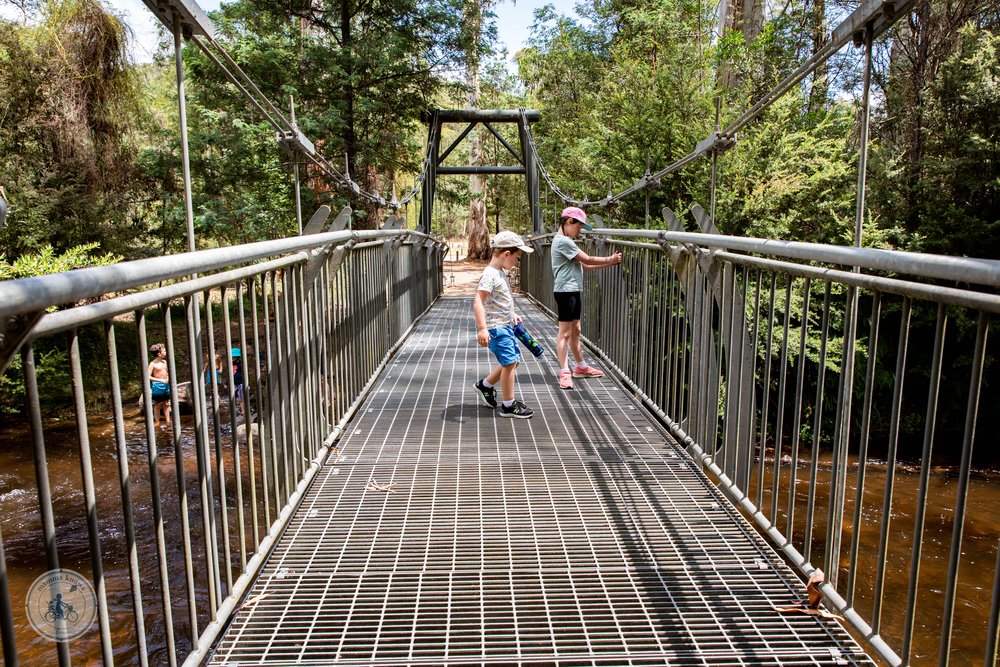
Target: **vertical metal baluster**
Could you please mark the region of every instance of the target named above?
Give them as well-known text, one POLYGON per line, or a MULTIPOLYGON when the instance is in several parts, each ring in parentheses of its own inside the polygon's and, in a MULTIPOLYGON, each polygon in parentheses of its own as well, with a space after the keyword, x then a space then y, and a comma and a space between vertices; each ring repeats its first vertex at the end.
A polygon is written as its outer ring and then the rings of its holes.
POLYGON ((328 389, 328 405, 327 410, 328 426, 326 436, 330 433, 339 420, 337 405, 338 396, 335 357, 337 349, 333 335, 334 327, 334 311, 335 305, 333 292, 334 278, 330 272, 330 266, 328 262, 323 267, 324 325, 322 338, 324 345, 324 364, 328 389))
POLYGON ((340 268, 335 272, 328 275, 329 285, 329 314, 328 335, 330 339, 329 366, 330 377, 333 385, 335 402, 333 407, 332 424, 337 424, 343 415, 344 385, 344 374, 341 362, 343 344, 340 339, 340 325, 343 313, 340 286, 340 279, 344 270, 342 263, 340 268))
POLYGON ((715 369, 719 382, 715 387, 715 393, 707 398, 711 416, 710 427, 715 445, 716 461, 720 450, 722 451, 722 460, 719 466, 731 479, 735 479, 735 458, 726 445, 726 433, 730 426, 725 420, 729 381, 727 375, 731 372, 728 355, 733 351, 725 337, 732 332, 733 312, 733 265, 728 262, 722 262, 722 271, 719 277, 719 330, 716 335, 713 318, 712 334, 716 342, 715 369), (725 331, 729 323, 729 332, 725 331))
MULTIPOLYGON (((760 332, 760 301, 762 278, 762 271, 757 269, 754 287, 753 325, 753 334, 750 351, 752 355, 750 362, 750 374, 749 385, 751 389, 750 414, 746 415, 748 422, 746 432, 751 441, 748 446, 749 463, 747 473, 747 493, 749 497, 750 485, 755 468, 758 470, 757 486, 758 492, 758 498, 755 505, 759 510, 761 502, 760 494, 763 487, 764 459, 765 448, 761 442, 759 446, 759 459, 757 455, 758 443, 754 442, 754 437, 757 432, 756 426, 754 422, 756 413, 757 360, 759 356, 760 332)), ((744 304, 747 303, 746 294, 748 287, 747 273, 745 269, 744 276, 744 304)))
POLYGON ((3 646, 4 663, 6 667, 16 667, 18 663, 13 615, 8 580, 8 573, 2 535, 0 533, 0 640, 3 646))
MULTIPOLYGON (((257 409, 259 429, 259 443, 262 496, 264 508, 264 532, 266 534, 271 523, 269 474, 270 474, 268 454, 270 420, 265 424, 265 415, 269 414, 264 409, 264 384, 262 376, 260 361, 261 353, 260 344, 261 340, 258 320, 257 279, 263 276, 255 276, 250 279, 249 290, 251 296, 252 328, 254 344, 254 362, 256 385, 257 390, 255 394, 257 409)), ((266 301, 265 284, 261 279, 262 294, 266 301)), ((259 543, 255 527, 255 553, 259 543)), ((267 383, 270 390, 270 378, 267 383)))
POLYGON ((719 407, 720 402, 725 400, 726 379, 724 374, 725 360, 728 349, 726 334, 728 321, 727 308, 728 269, 732 266, 720 262, 721 268, 717 276, 720 299, 717 303, 715 289, 711 281, 706 281, 708 298, 706 302, 709 308, 709 321, 708 330, 711 340, 709 349, 715 349, 715 364, 711 370, 715 375, 714 391, 707 396, 707 427, 710 439, 714 445, 716 463, 731 477, 731 471, 727 470, 728 454, 725 447, 724 432, 720 428, 721 413, 719 407))
POLYGON ((266 350, 268 374, 269 420, 275 500, 275 517, 279 515, 284 504, 282 492, 287 496, 287 486, 282 485, 284 469, 283 453, 285 444, 285 431, 283 419, 283 405, 281 395, 281 378, 280 363, 276 356, 281 353, 274 337, 272 338, 270 304, 274 305, 275 331, 277 337, 277 317, 278 309, 276 299, 276 274, 272 272, 268 281, 266 276, 261 283, 265 288, 263 298, 266 350), (268 298, 266 287, 270 283, 270 298, 268 298))
POLYGON ((80 354, 78 330, 74 328, 68 334, 69 353, 71 366, 71 382, 75 408, 81 473, 86 512, 92 570, 97 596, 98 619, 101 641, 102 659, 108 667, 114 664, 113 650, 111 642, 109 618, 97 508, 97 504, 90 447, 80 354))
MULTIPOLYGON (((717 339, 715 333, 715 302, 713 288, 708 276, 704 275, 702 281, 702 297, 703 301, 702 318, 702 335, 704 339, 702 372, 706 375, 713 373, 716 377, 716 382, 720 380, 721 366, 721 335, 717 339), (714 359, 709 354, 714 350, 714 359), (714 360, 715 366, 711 365, 714 360)), ((717 458, 719 448, 717 439, 718 407, 718 395, 721 385, 706 382, 702 403, 703 441, 713 458, 717 458)), ((721 307, 719 312, 721 324, 721 307)))
POLYGON ((299 338, 301 331, 301 322, 298 305, 301 297, 299 290, 299 266, 290 266, 285 283, 285 346, 288 363, 288 394, 292 411, 292 445, 291 452, 294 474, 292 478, 292 491, 302 478, 302 461, 305 437, 305 412, 302 399, 302 365, 299 355, 302 348, 299 338))
POLYGON ((811 292, 811 280, 807 277, 804 281, 803 294, 803 303, 801 319, 797 378, 796 387, 791 452, 790 475, 786 533, 789 543, 793 542, 794 528, 794 512, 796 500, 797 465, 801 426, 803 396, 805 381, 806 350, 811 292))
POLYGON ((315 356, 315 352, 317 345, 315 319, 315 277, 310 284, 305 284, 305 273, 304 268, 300 272, 300 279, 303 283, 302 292, 304 296, 303 313, 305 352, 305 376, 308 387, 307 395, 310 419, 309 423, 310 437, 308 441, 308 460, 312 459, 322 440, 319 434, 320 391, 318 379, 318 362, 315 356))
POLYGON ((312 279, 312 283, 309 287, 310 301, 310 346, 311 352, 310 371, 313 376, 314 396, 314 433, 313 452, 318 451, 325 437, 324 427, 326 421, 324 413, 326 403, 322 360, 322 327, 320 323, 322 316, 320 285, 320 273, 315 273, 312 279))
POLYGON ((958 579, 969 480, 982 380, 982 375, 989 324, 988 313, 980 312, 978 320, 977 335, 971 371, 969 394, 963 438, 963 444, 954 517, 954 523, 949 560, 949 570, 946 585, 939 663, 942 667, 949 662, 954 615, 955 595, 958 579))
POLYGON ((205 416, 204 394, 201 390, 202 376, 200 369, 201 351, 201 337, 200 326, 195 322, 200 321, 200 309, 196 294, 185 298, 192 386, 191 390, 195 400, 195 421, 196 455, 199 485, 199 500, 202 510, 203 531, 205 546, 205 554, 209 591, 210 618, 215 619, 218 607, 218 601, 221 596, 221 581, 218 570, 218 562, 215 526, 214 497, 208 446, 205 436, 205 416))
MULTIPOLYGON (((232 360, 232 330, 230 312, 230 287, 223 286, 220 293, 223 316, 225 345, 228 351, 229 363, 229 380, 230 422, 232 450, 233 474, 236 491, 236 508, 239 538, 241 572, 246 571, 246 540, 245 517, 242 486, 242 470, 236 414, 241 400, 236 396, 235 377, 232 360)), ((225 557, 227 582, 227 592, 232 592, 231 567, 231 554, 230 537, 228 528, 229 518, 226 502, 225 469, 223 452, 221 446, 217 451, 217 464, 219 468, 220 485, 224 522, 225 557)), ((243 390, 244 398, 247 390, 247 370, 246 355, 247 351, 245 343, 241 349, 243 390)), ((244 423, 249 433, 249 424, 246 418, 247 406, 243 400, 244 423)))
POLYGON ((317 336, 319 344, 318 355, 321 364, 319 373, 324 392, 321 404, 322 424, 321 435, 324 440, 328 437, 336 421, 335 416, 335 397, 334 378, 331 371, 331 357, 332 343, 330 284, 329 264, 325 262, 320 270, 317 287, 318 293, 318 329, 317 336))
MULTIPOLYGON (((35 363, 32 344, 28 343, 21 347, 22 366, 32 439, 36 485, 38 491, 39 509, 45 547, 46 565, 48 570, 60 569, 51 490, 48 471, 35 363)), ((60 667, 68 667, 70 663, 70 656, 67 642, 57 642, 56 649, 60 667)))
MULTIPOLYGON (((690 332, 690 339, 686 347, 691 350, 691 360, 684 372, 687 380, 687 394, 688 404, 687 409, 688 427, 688 433, 696 443, 704 446, 704 442, 700 438, 700 414, 698 408, 700 397, 693 389, 697 386, 700 393, 701 387, 695 381, 697 361, 702 352, 701 344, 701 316, 699 306, 699 298, 696 292, 699 286, 696 276, 697 272, 692 266, 688 272, 688 288, 684 299, 691 304, 690 308, 685 307, 685 313, 691 313, 688 319, 688 330, 685 334, 685 339, 689 338, 686 333, 690 332)), ((688 263, 696 261, 693 250, 684 249, 692 255, 688 258, 688 263)))
POLYGON ((886 475, 881 524, 879 548, 876 558, 876 576, 873 597, 872 628, 875 633, 880 632, 882 599, 885 582, 886 559, 891 521, 891 511, 901 410, 908 343, 911 302, 910 297, 904 297, 900 321, 899 342, 896 366, 888 448, 886 460, 886 475))
MULTIPOLYGON (((222 564, 224 568, 227 594, 232 591, 231 556, 229 525, 229 513, 225 472, 225 462, 221 429, 220 406, 215 359, 216 352, 213 307, 210 290, 203 293, 205 302, 207 338, 208 342, 209 366, 201 380, 208 380, 207 385, 211 387, 212 403, 212 417, 215 449, 216 471, 218 481, 223 550, 223 559, 222 564)), ((230 416, 232 424, 231 429, 232 436, 235 440, 235 422, 232 418, 235 408, 235 403, 232 398, 233 392, 231 347, 228 336, 229 329, 226 288, 222 287, 220 291, 220 300, 224 317, 224 327, 226 334, 226 357, 228 361, 228 376, 230 416)), ((214 500, 212 510, 214 516, 214 500)))
MULTIPOLYGON (((251 520, 253 552, 256 552, 260 537, 259 528, 256 473, 257 465, 254 453, 254 447, 252 429, 254 422, 252 418, 251 402, 247 397, 250 388, 254 388, 254 395, 259 398, 260 393, 259 380, 256 363, 258 356, 258 342, 255 337, 252 349, 248 347, 246 335, 245 300, 244 288, 241 280, 236 286, 238 308, 240 344, 243 351, 244 361, 244 393, 243 406, 246 431, 247 454, 250 494, 251 520)), ((261 414, 258 409, 258 423, 261 414)))
MULTIPOLYGON (((215 341, 214 318, 211 297, 211 289, 203 293, 206 306, 206 321, 209 365, 203 377, 204 384, 211 387, 211 399, 213 432, 216 451, 221 453, 222 443, 220 416, 220 400, 217 382, 217 371, 215 363, 216 346, 215 341)), ((221 495, 222 502, 225 503, 224 490, 221 495)), ((225 518, 228 514, 223 510, 222 514, 225 518)), ((223 480, 220 474, 220 485, 223 480)))
MULTIPOLYGON (((769 296, 767 331, 767 342, 764 354, 764 373, 763 388, 761 394, 761 428, 760 432, 761 460, 760 485, 758 492, 757 507, 762 509, 763 501, 763 491, 765 484, 766 462, 766 453, 770 399, 770 392, 771 370, 773 366, 772 356, 777 273, 771 273, 769 296)), ((775 476, 777 471, 779 451, 779 442, 776 438, 773 450, 775 476)), ((772 512, 768 518, 773 525, 776 521, 776 497, 772 496, 772 512)), ((772 494, 776 494, 778 489, 774 489, 772 494)))
POLYGON ((946 330, 947 314, 944 304, 938 303, 934 344, 924 432, 919 486, 914 517, 913 540, 907 594, 907 602, 903 625, 903 638, 900 654, 905 664, 909 664, 922 548, 932 450, 935 432, 943 351, 946 330))
POLYGON ((133 509, 128 461, 128 451, 125 434, 115 332, 113 322, 109 320, 104 322, 109 365, 109 374, 112 391, 112 408, 117 450, 118 466, 123 517, 128 555, 129 570, 137 646, 137 655, 140 666, 148 665, 145 625, 143 613, 141 578, 139 570, 137 549, 133 516, 133 509))
POLYGON ((357 316, 355 305, 356 293, 353 288, 355 272, 360 261, 360 251, 351 250, 341 270, 340 276, 343 304, 341 321, 340 336, 342 344, 341 357, 344 379, 344 385, 343 400, 345 411, 350 408, 350 401, 354 393, 357 360, 359 341, 354 325, 357 316))
MULTIPOLYGON (((341 338, 341 330, 345 315, 345 301, 342 281, 350 257, 345 257, 338 271, 329 278, 333 281, 331 337, 333 344, 333 348, 330 353, 333 377, 336 382, 337 392, 337 411, 334 423, 338 423, 347 410, 344 402, 347 391, 347 369, 344 363, 344 350, 345 344, 341 338)), ((351 250, 345 250, 344 253, 350 254, 351 250)))
POLYGON ((715 452, 714 442, 709 441, 707 405, 709 401, 709 388, 708 375, 714 371, 709 365, 712 340, 711 324, 714 314, 710 294, 708 290, 708 281, 703 271, 699 269, 695 281, 697 292, 696 297, 699 301, 695 315, 696 321, 697 343, 692 345, 692 371, 702 377, 698 384, 697 407, 697 442, 701 443, 705 452, 714 458, 715 452))
MULTIPOLYGON (((732 473, 731 478, 743 492, 747 492, 746 482, 741 473, 741 457, 740 444, 749 447, 749 442, 739 443, 737 437, 739 433, 741 390, 743 372, 742 367, 743 331, 737 332, 736 325, 738 320, 737 311, 739 284, 737 266, 729 263, 730 276, 729 297, 729 326, 725 368, 727 377, 724 410, 722 417, 725 423, 725 434, 737 445, 728 455, 733 459, 730 465, 732 473), (735 411, 735 419, 729 418, 735 411)), ((740 320, 745 319, 745 309, 743 315, 740 320)))
POLYGON ((847 472, 849 461, 848 457, 855 372, 855 353, 858 302, 858 289, 852 286, 847 289, 846 310, 844 325, 841 371, 839 380, 837 408, 833 445, 830 503, 828 509, 828 535, 826 552, 824 558, 825 566, 829 574, 829 581, 836 588, 839 577, 844 508, 846 495, 847 472))
POLYGON ((172 430, 179 509, 182 531, 185 562, 185 578, 188 603, 190 639, 192 645, 196 645, 198 636, 197 603, 195 588, 195 577, 192 554, 191 537, 182 436, 182 425, 178 398, 176 388, 179 378, 176 368, 171 312, 169 302, 162 305, 165 341, 167 349, 168 372, 173 389, 170 393, 172 420, 171 426, 172 430))
POLYGON ((652 350, 655 357, 652 364, 652 381, 654 394, 656 398, 656 405, 660 406, 663 410, 667 409, 664 379, 664 372, 666 365, 667 335, 666 320, 664 316, 666 300, 666 292, 667 276, 662 255, 657 248, 646 251, 656 277, 655 320, 651 311, 650 316, 655 338, 652 350))
POLYGON ((876 291, 873 295, 868 345, 868 355, 863 403, 858 456, 858 470, 855 493, 855 503, 852 524, 852 533, 849 553, 848 576, 845 594, 847 604, 853 606, 856 575, 857 559, 859 548, 867 462, 867 452, 869 440, 869 431, 874 391, 874 384, 881 313, 881 293, 876 291))
MULTIPOLYGON (((690 371, 694 340, 694 328, 687 304, 690 300, 692 294, 691 287, 695 284, 691 278, 694 270, 688 270, 687 289, 683 280, 677 280, 677 289, 676 306, 679 319, 677 326, 676 340, 681 349, 681 354, 676 375, 676 381, 678 388, 678 412, 686 406, 684 417, 687 422, 689 432, 694 434, 691 409, 692 395, 690 377, 690 371)), ((692 261, 692 254, 685 249, 681 248, 682 253, 687 254, 687 263, 692 261)))
POLYGON ((287 400, 289 408, 290 444, 287 455, 291 473, 289 492, 293 493, 301 476, 301 466, 302 416, 299 403, 299 388, 297 380, 298 369, 296 336, 298 332, 298 323, 295 317, 295 304, 297 297, 295 266, 289 266, 283 276, 283 294, 282 305, 284 344, 282 355, 285 361, 287 389, 287 400))
POLYGON ((829 334, 829 312, 831 287, 828 281, 824 285, 824 295, 821 326, 821 333, 816 392, 814 407, 813 433, 810 462, 810 477, 807 502, 806 522, 804 539, 805 549, 804 554, 807 561, 811 560, 812 550, 814 515, 817 491, 816 487, 818 470, 819 451, 821 444, 822 412, 823 412, 827 341, 829 334))
POLYGON ((639 344, 639 360, 637 372, 638 385, 649 395, 654 395, 649 380, 649 372, 650 361, 648 353, 649 319, 651 314, 649 303, 650 268, 648 252, 644 248, 640 252, 643 267, 639 279, 641 283, 641 328, 639 344))
POLYGON ((994 573, 991 601, 991 609, 987 631, 987 642, 985 652, 984 667, 994 667, 998 660, 998 633, 1000 633, 1000 545, 998 543, 997 556, 994 573))
POLYGON ((669 259, 668 249, 664 248, 664 252, 670 277, 670 287, 668 311, 670 319, 670 333, 669 342, 671 358, 669 366, 669 375, 668 390, 671 394, 670 401, 671 410, 670 414, 676 423, 680 424, 686 415, 680 414, 683 403, 684 370, 686 357, 687 342, 686 337, 686 321, 683 315, 683 288, 681 280, 669 259))
POLYGON ((663 359, 661 371, 661 380, 663 399, 662 409, 677 423, 681 423, 674 407, 675 394, 673 368, 679 351, 674 336, 676 319, 673 308, 674 301, 675 277, 673 267, 664 248, 661 248, 660 258, 663 275, 662 307, 661 311, 660 324, 663 328, 663 359))
POLYGON ((296 265, 296 285, 297 297, 293 305, 296 315, 297 360, 298 370, 296 383, 299 388, 299 392, 302 418, 302 446, 300 456, 303 465, 302 469, 303 475, 311 458, 311 452, 314 445, 311 370, 309 366, 309 338, 311 334, 309 322, 308 296, 304 282, 304 273, 302 265, 296 265))
POLYGON ((275 353, 273 371, 277 374, 276 385, 278 395, 277 412, 280 429, 280 466, 283 478, 283 496, 278 506, 282 507, 286 504, 292 492, 290 462, 292 448, 291 433, 292 411, 288 396, 288 380, 286 376, 288 364, 284 341, 287 330, 283 317, 284 303, 288 297, 286 279, 288 267, 281 270, 280 279, 281 291, 277 290, 279 284, 277 274, 272 277, 273 282, 274 332, 275 353))
POLYGON ((166 551, 158 465, 159 458, 153 414, 149 373, 147 364, 143 363, 148 350, 145 315, 145 310, 137 310, 135 314, 138 336, 138 343, 140 378, 142 385, 142 397, 147 446, 147 459, 149 471, 150 489, 156 544, 160 592, 167 653, 169 667, 176 667, 177 662, 171 598, 169 586, 169 572, 166 551))
POLYGON ((284 286, 283 313, 285 317, 285 356, 287 363, 288 392, 290 405, 292 433, 290 453, 293 474, 290 488, 293 492, 298 482, 302 477, 302 458, 304 435, 304 418, 301 400, 299 346, 300 321, 297 316, 298 289, 297 266, 289 266, 285 275, 284 286))

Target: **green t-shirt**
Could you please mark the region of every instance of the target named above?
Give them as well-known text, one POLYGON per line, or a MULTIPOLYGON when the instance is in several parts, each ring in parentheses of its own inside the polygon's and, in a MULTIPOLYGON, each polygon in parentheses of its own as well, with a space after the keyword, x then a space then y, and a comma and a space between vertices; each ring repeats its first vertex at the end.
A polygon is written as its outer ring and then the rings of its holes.
POLYGON ((554 237, 551 249, 551 258, 554 281, 553 286, 553 292, 577 292, 582 291, 583 283, 583 265, 574 258, 582 251, 570 237, 562 234, 558 234, 554 237))

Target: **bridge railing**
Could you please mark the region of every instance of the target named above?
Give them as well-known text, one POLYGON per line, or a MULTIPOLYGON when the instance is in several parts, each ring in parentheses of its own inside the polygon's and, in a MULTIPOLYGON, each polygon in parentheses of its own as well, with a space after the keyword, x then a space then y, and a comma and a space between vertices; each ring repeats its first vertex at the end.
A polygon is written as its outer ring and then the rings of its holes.
POLYGON ((333 443, 394 348, 442 292, 443 243, 415 231, 336 232, 151 259, 24 280, 0 282, 0 321, 5 323, 0 349, 19 351, 7 378, 21 365, 26 435, 3 440, 6 455, 0 510, 0 626, 6 665, 56 663, 199 664, 236 606, 319 466, 334 450, 333 443), (170 427, 155 428, 147 351, 152 342, 163 342, 172 389, 169 400, 170 427), (44 617, 60 583, 36 595, 31 586, 36 576, 61 567, 77 571, 94 584, 92 599, 66 584, 59 592, 74 610, 44 617), (64 413, 49 419, 44 401, 52 395, 53 378, 66 385, 64 413), (69 636, 78 630, 83 633, 67 642, 51 642, 51 635, 69 636))
MULTIPOLYGON (((743 512, 806 577, 822 568, 826 601, 889 664, 907 663, 917 655, 940 655, 943 665, 959 642, 995 664, 1000 578, 996 539, 964 534, 967 504, 990 499, 970 481, 974 444, 999 428, 996 349, 987 345, 990 316, 1000 312, 1000 262, 680 232, 599 229, 580 241, 585 252, 600 255, 622 250, 622 265, 585 274, 582 332, 588 343, 657 414, 743 512), (932 477, 936 460, 953 464, 932 477)), ((554 311, 548 235, 532 240, 538 251, 522 261, 521 287, 545 308, 554 311)))

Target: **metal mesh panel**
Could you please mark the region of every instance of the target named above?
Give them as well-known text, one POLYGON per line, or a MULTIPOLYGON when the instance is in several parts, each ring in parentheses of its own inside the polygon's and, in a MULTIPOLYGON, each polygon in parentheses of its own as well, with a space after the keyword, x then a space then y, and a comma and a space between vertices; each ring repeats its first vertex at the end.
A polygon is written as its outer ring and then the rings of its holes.
MULTIPOLYGON (((491 368, 492 354, 476 345, 469 299, 443 299, 417 328, 380 379, 340 446, 340 457, 323 468, 217 649, 211 664, 463 665, 468 664, 629 665, 872 664, 837 623, 803 615, 779 615, 771 607, 799 599, 802 584, 677 447, 611 378, 578 380, 572 392, 558 389, 553 350, 537 360, 527 355, 518 373, 518 396, 537 411, 533 420, 507 420, 483 405, 471 385, 491 368)), ((523 301, 527 327, 550 346, 556 327, 523 301)))

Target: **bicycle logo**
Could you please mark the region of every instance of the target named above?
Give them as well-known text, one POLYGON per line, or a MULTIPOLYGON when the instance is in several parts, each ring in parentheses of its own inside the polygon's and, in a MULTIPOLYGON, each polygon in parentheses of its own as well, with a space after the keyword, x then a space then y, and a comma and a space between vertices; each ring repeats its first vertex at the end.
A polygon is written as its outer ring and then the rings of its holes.
POLYGON ((77 572, 61 568, 46 572, 35 580, 26 596, 25 607, 30 624, 38 634, 55 642, 66 642, 80 636, 91 627, 96 617, 97 609, 96 595, 90 582, 77 572))

